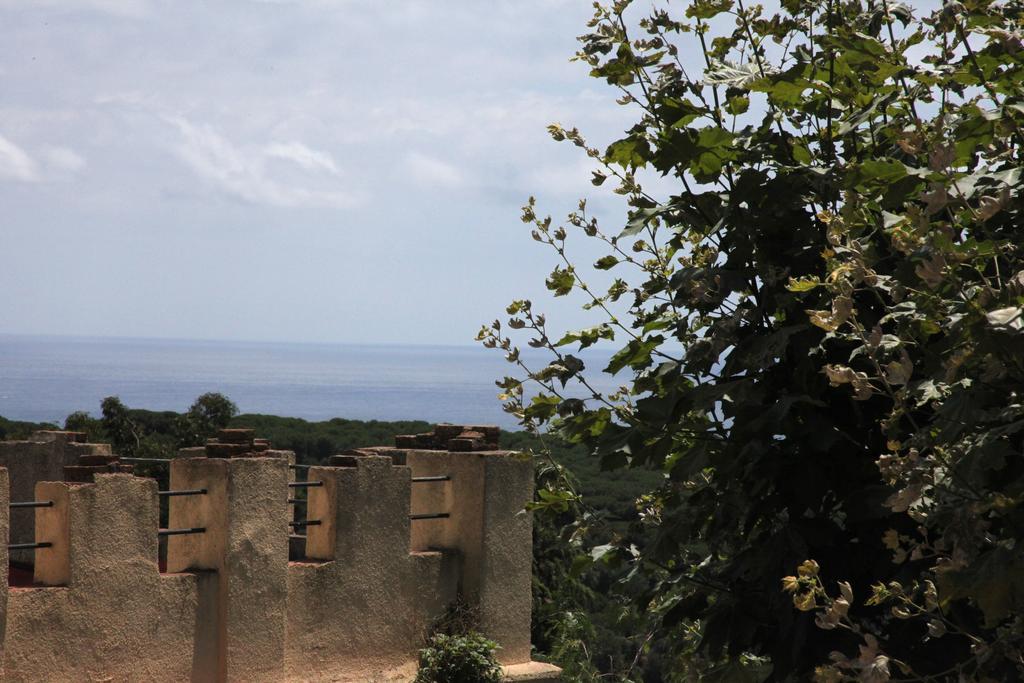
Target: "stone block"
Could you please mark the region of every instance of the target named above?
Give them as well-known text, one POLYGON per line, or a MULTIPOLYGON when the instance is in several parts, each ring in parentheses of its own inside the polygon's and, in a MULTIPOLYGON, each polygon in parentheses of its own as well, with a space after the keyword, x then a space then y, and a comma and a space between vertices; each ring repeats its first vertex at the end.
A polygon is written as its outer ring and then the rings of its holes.
POLYGON ((217 434, 217 438, 221 443, 242 444, 251 444, 255 437, 255 433, 253 429, 239 428, 228 428, 218 430, 217 434))

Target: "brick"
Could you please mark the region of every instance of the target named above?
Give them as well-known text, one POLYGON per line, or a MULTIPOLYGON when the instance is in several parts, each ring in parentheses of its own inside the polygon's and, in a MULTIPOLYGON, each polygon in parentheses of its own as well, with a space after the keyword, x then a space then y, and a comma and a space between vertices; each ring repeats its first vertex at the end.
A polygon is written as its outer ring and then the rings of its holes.
POLYGON ((244 454, 250 452, 250 445, 247 443, 208 443, 206 446, 206 453, 208 457, 229 458, 244 454))
POLYGON ((478 449, 483 443, 480 439, 461 438, 450 439, 448 443, 448 450, 455 452, 470 452, 478 449))
POLYGON ((424 433, 415 435, 415 448, 432 449, 437 449, 437 443, 433 433, 424 433))
POLYGON ((79 457, 79 465, 88 466, 105 466, 109 464, 118 462, 120 456, 112 455, 98 455, 92 454, 90 455, 83 455, 79 457))
POLYGON ((86 483, 90 483, 94 481, 94 475, 98 473, 133 473, 134 468, 130 465, 120 465, 116 463, 112 463, 107 465, 96 465, 92 466, 82 465, 70 465, 64 467, 64 478, 66 482, 86 483))
POLYGON ((483 433, 487 442, 491 443, 498 444, 500 440, 500 427, 493 425, 471 425, 464 428, 470 431, 479 432, 483 433))
POLYGON ((231 428, 227 429, 222 429, 218 430, 217 437, 222 443, 226 443, 239 444, 243 443, 248 444, 254 440, 254 430, 241 428, 231 428))
POLYGON ((458 425, 443 423, 435 426, 434 433, 438 440, 445 442, 450 439, 458 437, 462 432, 466 430, 466 427, 462 425, 458 425))

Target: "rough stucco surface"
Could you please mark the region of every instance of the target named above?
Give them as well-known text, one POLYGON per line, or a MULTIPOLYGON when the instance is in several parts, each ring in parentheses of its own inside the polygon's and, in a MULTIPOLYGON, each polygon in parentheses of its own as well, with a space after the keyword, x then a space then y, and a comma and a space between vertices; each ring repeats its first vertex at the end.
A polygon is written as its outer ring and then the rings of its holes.
POLYGON ((283 680, 288 543, 287 460, 278 457, 227 459, 178 458, 171 465, 171 487, 175 489, 207 488, 207 495, 171 498, 170 523, 173 528, 203 527, 208 530, 203 534, 171 537, 168 546, 168 569, 180 571, 199 569, 216 571, 214 635, 217 653, 216 680, 252 682, 283 680))
POLYGON ((324 486, 310 489, 309 517, 331 523, 310 528, 310 551, 320 559, 290 563, 288 577, 288 613, 286 667, 289 680, 330 681, 341 680, 366 681, 414 658, 434 617, 454 598, 455 582, 451 563, 445 563, 442 553, 410 553, 410 469, 395 466, 389 457, 354 457, 351 467, 316 467, 309 470, 308 479, 324 482, 324 486))
POLYGON ((192 575, 159 575, 157 563, 158 506, 155 481, 124 474, 99 475, 92 485, 56 484, 67 488, 69 539, 69 579, 67 587, 17 588, 9 590, 4 657, 5 681, 57 681, 108 680, 187 681, 191 677, 199 578, 192 575))
MULTIPOLYGON (((480 630, 502 646, 498 656, 504 665, 530 662, 531 581, 532 577, 532 517, 524 508, 533 496, 533 463, 517 454, 505 451, 471 452, 408 451, 405 456, 415 476, 448 472, 452 478, 441 491, 414 490, 414 505, 447 505, 451 515, 448 519, 429 522, 432 526, 412 534, 413 548, 441 547, 458 551, 461 594, 476 608, 480 630)), ((423 487, 437 484, 418 484, 423 487)))

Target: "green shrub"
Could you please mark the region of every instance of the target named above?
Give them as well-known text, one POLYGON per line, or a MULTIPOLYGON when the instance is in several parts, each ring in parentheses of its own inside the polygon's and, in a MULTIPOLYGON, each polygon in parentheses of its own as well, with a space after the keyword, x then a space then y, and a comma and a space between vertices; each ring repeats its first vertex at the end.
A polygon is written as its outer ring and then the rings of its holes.
POLYGON ((420 651, 419 670, 414 683, 496 683, 501 681, 501 668, 494 655, 498 645, 475 632, 464 635, 437 634, 433 636, 427 646, 420 651))

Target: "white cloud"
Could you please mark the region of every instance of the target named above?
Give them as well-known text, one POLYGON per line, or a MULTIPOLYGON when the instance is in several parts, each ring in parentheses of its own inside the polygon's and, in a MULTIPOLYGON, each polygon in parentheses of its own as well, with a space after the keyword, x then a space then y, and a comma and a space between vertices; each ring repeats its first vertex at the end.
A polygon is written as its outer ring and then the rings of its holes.
POLYGON ((11 179, 26 182, 35 182, 40 179, 37 164, 23 149, 0 134, 0 178, 11 179))
POLYGON ((233 144, 208 125, 195 125, 183 118, 168 118, 169 122, 176 126, 180 134, 180 139, 174 150, 177 156, 202 179, 222 192, 251 203, 282 207, 315 207, 348 208, 361 202, 357 193, 341 186, 340 172, 329 155, 309 148, 299 143, 293 143, 256 147, 233 144), (269 162, 276 159, 284 159, 297 163, 308 170, 322 173, 306 173, 301 182, 281 178, 282 173, 269 162))
POLYGON ((86 165, 86 160, 80 155, 72 149, 65 147, 50 147, 44 151, 44 158, 48 166, 60 171, 73 173, 82 170, 86 165))
POLYGON ((299 142, 277 143, 269 145, 263 150, 268 157, 277 158, 289 161, 309 170, 324 170, 334 175, 340 175, 338 167, 329 154, 312 149, 299 142))
POLYGON ((436 186, 450 189, 460 187, 465 184, 464 176, 458 168, 444 161, 414 151, 406 157, 406 168, 411 178, 418 184, 430 186, 436 186))

